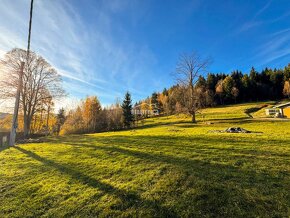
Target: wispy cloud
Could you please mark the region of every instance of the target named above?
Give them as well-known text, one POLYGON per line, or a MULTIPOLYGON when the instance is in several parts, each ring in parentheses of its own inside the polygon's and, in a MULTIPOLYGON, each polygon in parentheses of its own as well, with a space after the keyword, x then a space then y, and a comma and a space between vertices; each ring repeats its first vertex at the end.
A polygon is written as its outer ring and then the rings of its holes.
POLYGON ((252 29, 253 28, 258 27, 262 25, 274 23, 286 18, 290 15, 290 12, 287 12, 283 14, 268 20, 263 19, 259 19, 259 17, 265 13, 270 7, 272 3, 272 0, 270 0, 266 2, 264 6, 257 11, 250 19, 242 24, 234 33, 235 34, 239 34, 243 32, 246 32, 252 29))
POLYGON ((245 32, 255 27, 262 25, 265 22, 263 21, 256 21, 252 20, 252 21, 247 22, 242 25, 235 33, 235 34, 239 34, 240 33, 245 32))
POLYGON ((259 10, 257 12, 254 16, 253 19, 255 19, 260 15, 266 11, 268 9, 272 2, 272 0, 268 0, 270 1, 267 1, 265 5, 259 10))
MULTIPOLYGON (((105 101, 114 101, 115 97, 119 97, 126 90, 132 91, 134 96, 144 97, 145 93, 139 90, 142 85, 142 76, 146 79, 146 70, 150 70, 147 66, 156 63, 156 59, 150 49, 145 45, 140 45, 135 43, 130 40, 125 30, 120 27, 113 29, 113 21, 111 17, 112 13, 116 13, 130 7, 133 3, 137 5, 137 2, 119 1, 104 1, 101 7, 91 2, 92 7, 96 8, 95 12, 91 15, 92 22, 87 23, 84 18, 71 3, 70 1, 35 1, 33 19, 31 48, 48 60, 58 71, 63 76, 66 90, 77 98, 80 98, 87 94, 96 94, 105 101), (119 36, 117 41, 115 33, 119 36)), ((17 0, 13 1, 7 0, 2 0, 0 10, 0 56, 15 47, 26 48, 29 9, 29 0, 17 0)), ((139 16, 137 20, 146 14, 141 15, 133 11, 133 16, 139 16)))
POLYGON ((290 29, 288 28, 284 28, 286 29, 281 30, 269 35, 264 43, 255 50, 255 54, 257 54, 253 56, 253 61, 257 62, 259 66, 263 66, 271 62, 283 57, 290 55, 290 29))

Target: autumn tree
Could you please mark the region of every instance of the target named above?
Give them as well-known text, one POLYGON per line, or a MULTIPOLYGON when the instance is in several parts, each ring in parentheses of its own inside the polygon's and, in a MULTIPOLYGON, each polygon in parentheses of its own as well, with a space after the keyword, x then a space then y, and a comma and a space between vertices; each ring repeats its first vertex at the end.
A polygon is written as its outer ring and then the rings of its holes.
POLYGON ((283 94, 289 98, 290 98, 290 79, 287 81, 285 81, 283 90, 283 94))
POLYGON ((26 137, 30 134, 31 123, 34 115, 45 99, 51 98, 53 99, 64 96, 64 92, 61 85, 61 77, 53 67, 42 57, 33 52, 30 52, 28 58, 25 50, 16 48, 8 52, 0 62, 0 70, 3 75, 0 80, 0 84, 1 88, 0 93, 0 97, 4 99, 14 99, 19 79, 21 62, 25 63, 23 72, 22 87, 20 91, 20 102, 24 120, 24 136, 26 137))
POLYGON ((239 95, 239 89, 235 87, 233 87, 231 91, 231 93, 235 100, 235 103, 238 101, 236 100, 239 95))
POLYGON ((123 128, 123 111, 121 106, 118 100, 117 100, 115 104, 112 105, 106 109, 106 117, 107 129, 105 130, 119 130, 123 128))
POLYGON ((82 110, 81 106, 77 106, 77 108, 75 109, 70 110, 66 118, 66 120, 61 129, 60 134, 74 134, 85 133, 85 123, 82 114, 82 110))
POLYGON ((200 108, 204 108, 208 106, 212 106, 213 104, 213 100, 214 94, 212 90, 208 88, 207 83, 207 82, 203 76, 199 76, 198 80, 195 86, 195 90, 197 95, 198 102, 197 100, 198 105, 200 108))
POLYGON ((43 104, 46 111, 46 126, 45 124, 46 130, 46 134, 48 134, 49 133, 51 129, 50 130, 51 125, 49 125, 51 117, 51 113, 53 110, 54 103, 51 96, 47 96, 49 97, 45 98, 43 104))
POLYGON ((227 76, 223 81, 223 88, 225 96, 227 99, 231 99, 232 97, 232 89, 234 88, 235 84, 233 78, 231 76, 227 76))
POLYGON ((168 92, 165 88, 166 92, 163 92, 158 95, 159 108, 161 113, 163 113, 167 114, 168 112, 168 92))
POLYGON ((284 69, 284 81, 288 81, 286 80, 290 79, 290 62, 284 69))
POLYGON ((99 116, 101 111, 101 105, 99 101, 96 96, 90 96, 92 97, 87 97, 83 103, 82 107, 83 115, 84 122, 86 126, 86 131, 89 132, 93 132, 97 131, 98 121, 99 116))
POLYGON ((220 104, 223 104, 223 99, 224 91, 223 84, 223 80, 219 80, 217 84, 216 85, 216 94, 219 96, 220 100, 220 104))
POLYGON ((188 100, 186 105, 187 111, 188 111, 192 118, 192 122, 196 122, 196 113, 199 108, 198 109, 197 101, 198 101, 194 86, 197 81, 198 78, 201 74, 206 72, 209 64, 210 63, 209 59, 203 59, 196 53, 193 52, 189 54, 182 54, 179 58, 179 60, 177 64, 175 74, 178 84, 186 88, 188 96, 188 100))
POLYGON ((145 110, 150 110, 150 105, 145 101, 143 101, 140 106, 141 110, 147 111, 145 110))
POLYGON ((244 75, 243 76, 241 80, 242 85, 242 89, 241 90, 243 94, 242 99, 243 97, 243 100, 249 99, 249 97, 251 85, 250 79, 248 75, 246 74, 244 75))

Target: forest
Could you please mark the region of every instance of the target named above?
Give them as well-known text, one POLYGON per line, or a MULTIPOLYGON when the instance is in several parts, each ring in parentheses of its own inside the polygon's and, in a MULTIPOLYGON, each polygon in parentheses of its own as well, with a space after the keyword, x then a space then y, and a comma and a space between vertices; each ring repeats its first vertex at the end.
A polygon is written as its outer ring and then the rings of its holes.
MULTIPOLYGON (((126 93, 123 102, 118 101, 111 105, 106 107, 102 106, 97 96, 89 96, 84 99, 73 109, 66 111, 62 108, 57 113, 53 113, 54 101, 43 101, 35 112, 31 121, 31 134, 60 134, 89 133, 119 130, 137 126, 148 115, 133 115, 130 111, 139 105, 142 110, 158 110, 160 115, 168 115, 184 113, 189 115, 190 111, 190 92, 188 86, 178 82, 170 88, 166 88, 161 92, 155 92, 150 96, 133 104, 130 93, 126 93)), ((259 72, 253 67, 247 74, 237 70, 229 74, 223 73, 207 73, 206 76, 199 75, 194 83, 194 106, 197 113, 205 108, 223 105, 252 102, 257 102, 269 100, 274 101, 278 101, 285 98, 289 98, 290 94, 290 64, 283 69, 276 69, 266 68, 259 72)), ((8 130, 11 122, 11 116, 7 116, 0 120, 0 124, 3 130, 8 130)), ((23 115, 19 115, 19 130, 23 129, 23 115)))
MULTIPOLYGON (((253 66, 249 73, 242 73, 241 71, 237 70, 229 74, 223 73, 209 73, 205 76, 200 75, 195 84, 195 93, 196 104, 201 108, 239 103, 256 102, 269 100, 278 101, 285 98, 289 98, 290 94, 290 64, 283 69, 276 69, 266 68, 260 72, 256 71, 253 66)), ((143 101, 157 103, 162 111, 167 114, 171 114, 183 112, 186 112, 186 104, 188 100, 188 96, 185 94, 189 91, 184 86, 177 84, 168 89, 164 88, 163 92, 154 93, 143 101)))
MULTIPOLYGON (((200 75, 196 81, 194 87, 195 104, 197 112, 205 108, 223 105, 252 102, 257 102, 270 100, 273 101, 278 101, 289 97, 290 93, 290 64, 283 69, 273 69, 267 68, 259 72, 252 67, 251 72, 243 74, 241 71, 234 71, 230 74, 220 73, 208 73, 206 77, 200 75)), ((124 116, 130 113, 130 109, 125 114, 123 109, 127 104, 131 109, 141 104, 141 109, 146 110, 151 110, 155 109, 159 110, 161 115, 170 115, 184 113, 189 113, 189 109, 188 105, 189 99, 189 91, 187 87, 183 85, 177 84, 167 89, 166 88, 161 92, 155 92, 149 97, 141 101, 137 102, 132 107, 132 101, 129 93, 126 94, 123 104, 117 102, 109 107, 102 108, 100 103, 96 97, 88 97, 74 110, 69 111, 61 131, 62 134, 86 132, 100 132, 113 130, 117 130, 137 126, 139 121, 147 116, 132 116, 126 126, 124 126, 124 116)))

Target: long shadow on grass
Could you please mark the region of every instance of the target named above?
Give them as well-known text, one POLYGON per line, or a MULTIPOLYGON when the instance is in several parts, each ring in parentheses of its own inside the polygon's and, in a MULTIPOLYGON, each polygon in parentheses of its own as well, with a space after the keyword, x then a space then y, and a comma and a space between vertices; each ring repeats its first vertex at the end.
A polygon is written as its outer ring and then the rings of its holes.
MULTIPOLYGON (((271 162, 273 166, 276 164, 286 164, 285 160, 289 157, 289 154, 283 153, 275 153, 266 151, 262 151, 233 148, 228 148, 201 146, 187 146, 187 150, 181 146, 177 146, 172 144, 168 145, 168 142, 173 140, 169 136, 165 136, 161 144, 160 137, 144 136, 131 136, 129 137, 113 136, 109 138, 113 141, 108 141, 108 138, 101 139, 88 136, 79 143, 75 142, 66 143, 67 145, 82 148, 87 148, 105 151, 109 153, 116 152, 123 155, 145 160, 146 162, 157 163, 164 163, 179 167, 185 171, 194 173, 204 179, 209 179, 213 175, 219 175, 221 179, 230 175, 231 178, 235 180, 239 179, 243 181, 244 184, 251 185, 271 181, 276 182, 280 179, 281 181, 285 179, 289 176, 289 172, 282 172, 277 176, 272 177, 271 171, 265 170, 258 173, 259 169, 259 166, 252 169, 243 169, 241 165, 253 163, 256 161, 266 161, 266 163, 271 162), (221 164, 217 162, 210 162, 215 159, 220 158, 222 162, 229 160, 233 165, 221 164), (189 154, 189 156, 175 155, 174 156, 174 151, 180 152, 182 150, 183 154, 189 154), (270 156, 275 156, 275 162, 268 161, 270 156), (172 154, 166 154, 162 153, 163 148, 168 152, 173 152, 172 154), (99 143, 101 142, 102 144, 94 144, 94 139, 99 143), (143 145, 139 150, 138 148, 138 143, 143 145), (158 143, 158 148, 153 144, 154 142, 158 143), (192 155, 190 155, 191 151, 196 152, 192 155), (263 179, 268 178, 267 181, 263 179)), ((216 142, 216 139, 207 139, 209 144, 216 142)), ((99 157, 92 152, 90 155, 96 158, 99 157)), ((202 142, 197 140, 197 143, 202 142)))
MULTIPOLYGON (((276 196, 280 200, 285 202, 285 199, 278 196, 282 193, 286 193, 288 173, 286 173, 276 176, 266 172, 261 172, 255 168, 253 169, 246 169, 229 165, 209 162, 205 159, 204 160, 192 159, 185 157, 180 157, 166 154, 152 150, 145 151, 123 147, 108 145, 93 145, 90 138, 90 142, 75 143, 71 143, 67 145, 83 148, 89 148, 110 153, 111 158, 122 159, 121 155, 132 157, 134 161, 135 158, 144 160, 140 162, 132 162, 132 164, 140 164, 144 166, 148 163, 158 165, 162 164, 175 166, 181 172, 186 175, 183 181, 189 182, 204 181, 202 194, 194 197, 192 203, 204 205, 200 208, 197 207, 203 214, 213 216, 220 216, 224 213, 218 209, 224 207, 231 207, 231 202, 236 198, 232 195, 240 194, 236 203, 241 207, 241 211, 246 215, 248 211, 254 210, 255 206, 240 190, 243 189, 250 189, 254 187, 258 189, 261 187, 266 188, 269 192, 260 194, 271 203, 271 207, 267 206, 267 200, 258 203, 263 211, 262 213, 267 214, 266 210, 269 212, 278 211, 277 201, 276 196), (211 184, 206 184, 207 180, 211 184)), ((86 151, 90 154, 92 158, 98 158, 100 154, 97 154, 91 150, 86 151)), ((281 208, 281 212, 287 211, 287 205, 283 204, 281 208)), ((190 205, 184 205, 184 209, 188 210, 190 205)), ((121 141, 119 136, 117 137, 115 143, 121 141)), ((124 137, 122 140, 128 140, 128 137, 124 137)), ((174 189, 178 190, 178 185, 174 189)), ((187 188, 192 189, 191 185, 187 188)), ((178 180, 177 184, 181 185, 178 180)), ((84 153, 84 150, 79 151, 84 153)))
MULTIPOLYGON (((163 120, 163 121, 158 122, 157 120, 157 122, 141 125, 133 129, 146 129, 155 127, 166 126, 173 126, 177 124, 193 124, 193 123, 189 121, 181 121, 171 122, 169 121, 167 122, 163 120)), ((192 126, 193 127, 195 125, 192 125, 192 126)))
MULTIPOLYGON (((179 186, 185 186, 184 190, 198 187, 193 184, 202 182, 201 192, 186 199, 185 204, 175 211, 187 210, 190 215, 195 214, 191 210, 191 205, 197 206, 195 209, 206 216, 215 216, 230 215, 224 212, 222 208, 230 208, 234 205, 239 208, 231 212, 237 216, 240 212, 246 216, 248 212, 255 210, 256 205, 260 210, 262 214, 287 213, 287 196, 282 197, 281 193, 287 193, 287 179, 290 174, 273 175, 267 172, 263 173, 255 168, 251 169, 216 163, 208 162, 211 158, 202 157, 200 160, 183 157, 174 154, 168 155, 162 152, 163 148, 167 148, 173 146, 169 152, 183 148, 177 144, 180 137, 164 136, 113 136, 99 137, 95 135, 83 135, 81 138, 77 136, 61 137, 61 143, 77 148, 84 148, 75 151, 88 154, 93 158, 100 158, 99 154, 93 150, 103 151, 105 153, 109 153, 110 157, 107 161, 116 158, 116 160, 122 160, 122 155, 136 159, 143 160, 139 162, 131 162, 131 164, 140 164, 144 167, 148 163, 158 166, 162 164, 169 165, 177 167, 177 172, 181 172, 186 176, 180 181, 176 181, 171 190, 178 195, 179 186), (248 195, 241 190, 246 189, 253 189, 262 189, 255 205, 251 199, 256 196, 248 195), (174 146, 171 142, 177 141, 174 146), (141 146, 138 150, 138 145, 141 146), (189 184, 188 186, 183 183, 189 184)), ((90 177, 72 168, 45 158, 19 147, 18 149, 29 156, 68 175, 75 180, 108 193, 122 199, 126 203, 119 210, 124 211, 129 208, 149 208, 153 210, 154 216, 163 217, 177 216, 180 215, 163 206, 161 202, 142 199, 138 194, 119 189, 108 184, 90 177)), ((195 143, 204 143, 204 136, 202 137, 189 137, 186 146, 190 146, 190 141, 195 139, 195 143)), ((181 203, 178 196, 174 197, 165 192, 164 197, 174 198, 174 202, 181 203)), ((217 138, 213 136, 206 139, 207 143, 211 143, 216 142, 217 138)), ((201 149, 207 149, 207 146, 196 147, 192 147, 199 152, 205 152, 201 149)), ((233 138, 226 142, 235 142, 233 138)), ((166 176, 171 176, 173 171, 166 176)), ((268 155, 264 153, 260 155, 268 155)))
POLYGON ((43 163, 49 167, 55 168, 62 173, 69 175, 72 179, 81 183, 92 187, 100 190, 104 192, 115 196, 121 199, 124 205, 120 205, 120 208, 115 209, 125 211, 126 209, 133 208, 137 209, 142 206, 153 209, 157 217, 177 217, 174 211, 172 211, 167 208, 162 206, 160 202, 143 199, 140 196, 133 192, 129 192, 118 188, 111 185, 107 183, 102 182, 85 174, 67 166, 53 161, 45 158, 38 155, 33 152, 27 150, 20 147, 16 147, 14 148, 22 152, 28 156, 34 159, 43 163))
MULTIPOLYGON (((254 178, 265 177, 271 178, 271 176, 266 173, 258 173, 254 170, 249 170, 245 171, 238 167, 229 165, 215 163, 211 163, 206 160, 199 160, 191 159, 184 157, 179 157, 171 155, 167 155, 160 153, 150 152, 146 152, 138 150, 129 149, 115 146, 107 146, 83 144, 76 144, 72 143, 69 145, 73 146, 91 148, 97 150, 101 150, 109 152, 116 152, 128 156, 133 156, 131 157, 142 159, 149 162, 156 163, 162 163, 169 164, 180 167, 187 172, 191 171, 199 172, 199 176, 206 178, 210 178, 212 176, 208 173, 214 173, 217 175, 224 176, 224 172, 231 172, 233 176, 243 178, 244 182, 248 182, 244 179, 248 179, 252 184, 254 178)), ((257 180, 256 182, 262 182, 257 180)))
POLYGON ((290 122, 286 119, 282 120, 271 120, 267 118, 263 119, 264 118, 236 118, 238 119, 232 118, 234 119, 230 118, 232 119, 210 119, 206 121, 216 121, 213 123, 220 123, 237 124, 242 124, 255 123, 259 122, 260 123, 273 123, 286 122, 290 122))
MULTIPOLYGON (((198 152, 200 155, 215 152, 222 152, 229 157, 232 153, 236 155, 248 155, 252 158, 258 158, 260 157, 265 159, 271 156, 285 158, 289 158, 289 153, 278 151, 269 151, 261 150, 259 146, 255 146, 252 139, 243 138, 239 139, 234 135, 222 139, 222 142, 226 147, 216 145, 221 140, 220 136, 211 135, 205 136, 189 136, 185 137, 177 136, 151 136, 147 135, 143 136, 137 135, 125 136, 119 135, 100 137, 87 135, 81 137, 77 136, 63 137, 60 139, 62 144, 81 146, 86 146, 97 149, 100 146, 95 144, 101 143, 101 145, 108 145, 108 147, 112 147, 112 145, 127 147, 133 147, 142 149, 159 150, 168 149, 171 151, 175 151, 198 152)), ((278 140, 274 139, 267 139, 267 141, 263 143, 267 145, 286 145, 288 141, 282 139, 278 140)))

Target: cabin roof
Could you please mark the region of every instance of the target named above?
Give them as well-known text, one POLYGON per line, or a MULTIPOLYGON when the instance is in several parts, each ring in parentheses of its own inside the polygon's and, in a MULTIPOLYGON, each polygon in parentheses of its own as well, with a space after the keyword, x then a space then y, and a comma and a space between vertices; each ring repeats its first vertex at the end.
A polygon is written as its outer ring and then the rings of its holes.
MULTIPOLYGON (((142 103, 141 104, 135 105, 134 104, 133 109, 140 109, 142 105, 142 103)), ((156 108, 156 104, 149 104, 145 102, 143 104, 145 104, 149 106, 149 107, 152 106, 153 106, 157 109, 158 109, 160 108, 156 108)), ((154 110, 154 109, 153 108, 153 110, 154 110)))
POLYGON ((273 107, 274 108, 283 108, 289 106, 290 106, 290 102, 285 103, 281 104, 280 104, 273 107))

